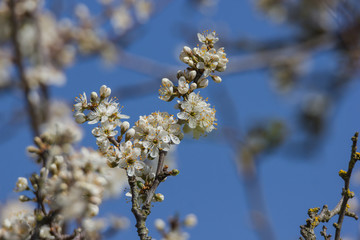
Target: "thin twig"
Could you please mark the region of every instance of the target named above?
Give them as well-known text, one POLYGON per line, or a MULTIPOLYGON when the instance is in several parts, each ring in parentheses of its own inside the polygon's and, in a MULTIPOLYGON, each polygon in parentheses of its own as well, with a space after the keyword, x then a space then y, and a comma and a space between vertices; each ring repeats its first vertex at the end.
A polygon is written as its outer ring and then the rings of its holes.
POLYGON ((344 176, 341 177, 344 179, 343 199, 343 202, 342 202, 338 220, 336 225, 335 240, 339 240, 340 238, 340 234, 343 221, 346 212, 348 200, 351 198, 351 193, 349 189, 351 173, 358 158, 356 152, 357 148, 358 132, 356 132, 352 138, 352 143, 353 141, 351 152, 350 161, 348 166, 348 170, 344 176))
POLYGON ((161 176, 162 176, 164 165, 165 157, 167 152, 163 151, 160 151, 159 156, 159 158, 156 172, 156 176, 154 181, 150 189, 147 193, 147 195, 146 200, 145 200, 143 209, 150 210, 151 204, 151 202, 155 193, 155 191, 159 185, 162 180, 163 180, 161 176))

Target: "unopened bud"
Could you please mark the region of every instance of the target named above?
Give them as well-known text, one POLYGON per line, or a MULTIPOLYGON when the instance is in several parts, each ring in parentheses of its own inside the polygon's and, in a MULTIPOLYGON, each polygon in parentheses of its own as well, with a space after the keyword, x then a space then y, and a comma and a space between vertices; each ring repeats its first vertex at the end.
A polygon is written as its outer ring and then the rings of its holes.
POLYGON ((131 124, 127 121, 123 121, 125 122, 122 122, 120 127, 121 129, 121 134, 123 134, 129 129, 130 125, 131 124))
POLYGON ((105 85, 102 85, 100 89, 100 97, 103 98, 109 97, 111 93, 111 89, 105 85))
POLYGON ((164 230, 165 229, 165 225, 166 225, 164 221, 161 219, 156 219, 154 224, 156 229, 160 231, 164 230))
POLYGON ((43 178, 47 176, 49 172, 49 170, 47 168, 43 167, 42 169, 41 167, 40 173, 40 177, 43 178))
POLYGON ((187 46, 184 46, 183 50, 186 54, 191 56, 192 54, 191 48, 187 46))
POLYGON ((220 72, 222 72, 226 70, 226 66, 221 66, 223 67, 217 67, 216 70, 220 72))
POLYGON ((125 138, 125 142, 134 137, 135 133, 135 129, 133 128, 129 129, 126 133, 125 138))
POLYGON ((169 173, 173 176, 176 176, 180 173, 178 169, 174 169, 169 173))
POLYGON ((200 88, 204 88, 208 86, 208 79, 206 78, 201 78, 197 83, 197 87, 200 88))
POLYGON ((92 103, 99 101, 98 100, 98 94, 95 92, 91 92, 90 99, 92 103))
POLYGON ((154 200, 157 202, 162 202, 164 199, 164 195, 160 193, 158 193, 154 195, 154 200))
POLYGON ((34 138, 34 142, 40 149, 43 148, 44 148, 44 144, 41 139, 41 138, 37 136, 35 137, 34 138))
MULTIPOLYGON (((189 63, 190 59, 190 58, 186 56, 187 57, 183 57, 182 60, 184 63, 189 63)), ((191 59, 191 61, 192 61, 192 60, 191 59)))
POLYGON ((57 165, 54 163, 53 162, 50 166, 50 168, 49 168, 52 174, 56 174, 58 172, 57 165))
POLYGON ((179 70, 178 70, 177 73, 176 78, 177 76, 177 80, 178 79, 185 74, 183 74, 183 71, 179 70))
POLYGON ((36 154, 40 153, 40 150, 37 148, 33 146, 28 146, 27 149, 28 152, 31 153, 38 153, 36 154))
POLYGON ((97 215, 99 212, 99 207, 97 205, 93 204, 88 204, 88 209, 87 209, 88 211, 87 212, 88 216, 92 217, 97 215))
POLYGON ((96 196, 91 196, 89 200, 90 202, 96 205, 100 205, 102 201, 102 199, 100 197, 96 196))
POLYGON ((219 76, 211 75, 211 77, 216 83, 220 83, 222 80, 219 76))
POLYGON ((36 184, 39 179, 39 176, 35 173, 31 175, 33 176, 30 177, 30 181, 32 185, 36 184))
POLYGON ((185 217, 184 224, 187 227, 194 227, 197 223, 197 218, 195 214, 189 214, 185 217))
POLYGON ((144 185, 141 181, 137 181, 137 185, 139 189, 143 189, 144 185))
POLYGON ((187 63, 190 67, 194 67, 194 63, 193 60, 189 60, 187 63))
POLYGON ((192 91, 196 89, 197 88, 197 84, 196 83, 192 83, 190 86, 190 90, 192 91))
POLYGON ((86 121, 86 117, 84 113, 77 113, 73 116, 75 117, 75 121, 79 124, 81 124, 85 122, 86 121))
POLYGON ((189 80, 191 81, 195 78, 197 74, 195 70, 193 70, 189 72, 189 80))
POLYGON ((24 202, 25 202, 32 200, 28 197, 24 195, 20 195, 19 197, 19 201, 24 202))

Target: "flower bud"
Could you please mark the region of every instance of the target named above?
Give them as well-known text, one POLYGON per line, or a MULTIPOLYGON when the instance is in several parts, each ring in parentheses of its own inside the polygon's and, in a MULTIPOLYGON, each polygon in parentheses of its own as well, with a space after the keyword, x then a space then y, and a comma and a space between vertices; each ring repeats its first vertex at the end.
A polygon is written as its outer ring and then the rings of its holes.
POLYGON ((135 129, 133 128, 129 129, 126 133, 125 138, 125 142, 134 137, 135 133, 135 129))
POLYGON ((195 214, 189 214, 185 217, 184 224, 187 227, 194 227, 197 223, 197 218, 195 214))
POLYGON ((103 98, 109 97, 111 93, 111 89, 105 85, 102 85, 100 89, 100 97, 103 98))
MULTIPOLYGON (((189 63, 190 59, 189 57, 183 57, 181 60, 185 63, 189 63)), ((192 61, 192 60, 191 59, 191 61, 192 61)))
POLYGON ((157 202, 162 202, 164 199, 164 195, 160 193, 158 193, 154 195, 154 200, 157 202))
POLYGON ((156 229, 160 231, 164 230, 165 228, 166 223, 161 219, 156 219, 154 224, 156 229))
POLYGON ((122 122, 120 126, 121 130, 121 135, 125 133, 129 128, 130 127, 130 123, 127 121, 123 121, 125 122, 122 122))
POLYGON ((216 83, 220 83, 222 80, 219 76, 211 75, 211 77, 216 83))
POLYGON ((53 174, 57 174, 58 171, 57 166, 55 163, 53 163, 49 166, 51 167, 49 168, 51 173, 53 174))
POLYGON ((90 99, 91 102, 93 103, 98 101, 98 94, 95 92, 91 92, 90 99))
POLYGON ((32 200, 28 197, 24 195, 20 195, 19 197, 19 201, 24 202, 25 202, 32 200))
POLYGON ((31 153, 38 153, 36 154, 40 153, 40 150, 37 148, 33 146, 28 146, 27 149, 28 152, 31 153))
POLYGON ((197 88, 197 84, 196 83, 192 83, 190 86, 190 90, 192 91, 196 89, 197 88))
POLYGON ((50 227, 46 225, 44 225, 40 228, 39 235, 42 239, 55 239, 55 237, 51 234, 50 229, 50 227))
POLYGON ((222 72, 226 70, 226 66, 220 66, 222 67, 217 67, 216 69, 217 71, 222 72))
POLYGON ((178 169, 173 169, 170 173, 171 176, 175 176, 179 174, 180 173, 178 169))
POLYGON ((179 70, 178 70, 177 73, 176 78, 177 76, 177 80, 178 79, 185 74, 183 74, 183 71, 179 70))
POLYGON ((40 177, 43 178, 47 176, 49 172, 49 170, 47 168, 43 167, 42 169, 41 167, 40 173, 40 177))
POLYGON ((192 55, 192 51, 190 47, 186 46, 184 46, 183 50, 187 55, 191 56, 192 55))
POLYGON ((43 142, 40 137, 36 136, 35 138, 34 136, 34 143, 40 148, 44 148, 45 146, 43 142))
POLYGON ((96 196, 91 196, 89 199, 90 202, 97 205, 101 204, 102 200, 100 197, 96 196))
POLYGON ((28 187, 28 183, 27 179, 23 177, 19 177, 17 183, 16 182, 16 187, 15 191, 18 192, 24 191, 29 189, 28 187))
POLYGON ((143 189, 144 185, 141 181, 137 181, 137 185, 139 189, 143 189))
POLYGON ((75 121, 79 124, 81 124, 85 122, 86 122, 86 117, 84 113, 77 113, 73 116, 75 117, 75 121))
POLYGON ((200 88, 204 88, 208 86, 208 79, 206 78, 201 78, 197 83, 197 87, 200 88))
POLYGON ((92 217, 97 215, 99 212, 99 207, 97 205, 93 204, 89 204, 88 207, 87 212, 88 216, 92 217))
POLYGON ((197 74, 195 70, 193 70, 189 72, 189 80, 191 81, 195 78, 197 74))
POLYGON ((194 63, 193 60, 189 60, 187 63, 190 67, 194 67, 194 63))

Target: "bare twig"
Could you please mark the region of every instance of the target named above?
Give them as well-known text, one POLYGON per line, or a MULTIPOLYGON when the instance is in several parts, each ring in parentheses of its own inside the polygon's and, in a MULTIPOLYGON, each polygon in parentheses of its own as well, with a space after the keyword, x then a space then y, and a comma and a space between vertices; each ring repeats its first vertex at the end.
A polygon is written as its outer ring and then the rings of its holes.
MULTIPOLYGON (((338 203, 333 210, 329 210, 327 205, 324 205, 320 213, 318 214, 320 208, 311 208, 307 211, 310 218, 307 219, 305 225, 300 226, 300 232, 303 237, 307 240, 315 240, 316 236, 314 230, 321 222, 327 222, 333 217, 338 214, 339 216, 337 223, 333 224, 336 229, 335 236, 335 240, 340 240, 340 233, 344 216, 352 217, 357 220, 358 218, 356 214, 349 211, 348 200, 354 196, 354 193, 349 190, 349 187, 351 174, 357 160, 359 160, 359 155, 356 151, 357 147, 358 133, 356 132, 352 138, 353 143, 352 145, 350 163, 349 161, 348 171, 340 170, 339 173, 340 177, 342 177, 345 182, 345 186, 342 192, 342 197, 338 203)), ((324 233, 324 227, 321 233, 326 239, 330 239, 329 235, 326 235, 326 230, 324 233)))
POLYGON ((346 216, 348 200, 354 196, 354 194, 349 190, 350 180, 351 174, 356 162, 359 158, 359 156, 356 151, 357 149, 358 132, 356 132, 352 138, 352 143, 353 141, 351 152, 350 161, 348 167, 348 171, 345 173, 340 171, 339 175, 343 178, 344 182, 344 186, 342 194, 343 196, 343 202, 342 202, 338 220, 335 226, 336 228, 335 236, 335 240, 339 240, 340 238, 340 234, 343 221, 345 214, 346 216))

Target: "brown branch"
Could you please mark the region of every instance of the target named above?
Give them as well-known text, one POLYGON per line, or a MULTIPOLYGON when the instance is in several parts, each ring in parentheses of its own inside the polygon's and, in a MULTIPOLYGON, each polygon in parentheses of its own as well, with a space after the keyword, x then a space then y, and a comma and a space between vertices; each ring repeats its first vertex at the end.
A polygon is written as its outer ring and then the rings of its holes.
POLYGON ((139 199, 139 191, 137 190, 136 177, 134 176, 128 176, 128 180, 132 197, 131 201, 132 203, 132 207, 131 211, 132 211, 136 219, 136 226, 138 234, 141 240, 149 240, 153 239, 148 235, 148 230, 146 226, 146 221, 148 216, 151 212, 151 203, 154 196, 156 190, 159 185, 167 176, 172 175, 166 171, 166 166, 164 169, 164 163, 165 157, 167 152, 161 150, 159 154, 159 159, 157 167, 156 174, 154 181, 151 186, 149 190, 144 193, 146 197, 141 209, 138 201, 139 199))
POLYGON ((139 195, 137 190, 136 181, 136 177, 134 176, 129 176, 128 179, 132 196, 131 198, 132 206, 131 210, 134 215, 136 219, 136 226, 138 234, 141 240, 149 240, 152 238, 148 236, 148 230, 146 227, 146 221, 148 214, 144 213, 140 208, 140 206, 138 202, 139 195))
POLYGON ((20 49, 20 45, 17 38, 18 34, 18 24, 15 10, 16 0, 8 0, 8 4, 10 11, 11 36, 11 39, 14 50, 14 62, 17 68, 20 80, 23 86, 24 90, 24 96, 30 120, 30 124, 32 128, 33 134, 34 136, 38 136, 40 134, 38 118, 36 112, 36 108, 31 102, 29 98, 30 96, 30 88, 26 79, 24 67, 23 62, 23 57, 20 49))
POLYGON ((331 240, 331 236, 333 235, 329 234, 329 236, 326 232, 327 229, 326 226, 323 226, 322 231, 320 233, 322 237, 323 235, 324 239, 325 240, 331 240))
POLYGON ((165 157, 167 152, 163 151, 160 151, 159 156, 155 179, 150 189, 147 193, 147 195, 146 199, 144 203, 143 210, 148 210, 150 213, 151 203, 156 190, 160 183, 164 178, 163 176, 164 170, 164 165, 165 157))

